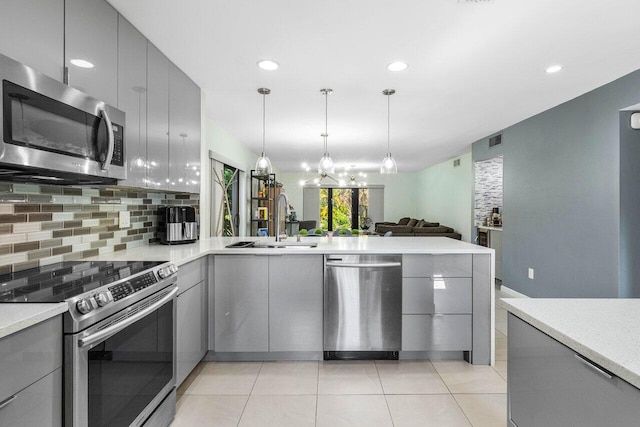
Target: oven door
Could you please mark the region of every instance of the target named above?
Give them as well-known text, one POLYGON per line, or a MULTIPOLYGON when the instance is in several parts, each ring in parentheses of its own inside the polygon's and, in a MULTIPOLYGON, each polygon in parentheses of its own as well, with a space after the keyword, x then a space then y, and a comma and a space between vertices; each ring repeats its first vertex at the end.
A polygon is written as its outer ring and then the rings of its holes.
POLYGON ((0 162, 3 168, 12 166, 23 170, 31 168, 45 169, 49 171, 69 174, 88 175, 105 178, 126 179, 126 170, 124 156, 124 113, 77 90, 39 73, 0 54, 0 89, 2 93, 0 105, 2 133, 0 144, 0 162))
POLYGON ((79 333, 65 336, 65 425, 76 427, 111 427, 140 426, 175 386, 176 360, 176 344, 175 340, 177 287, 171 286, 79 333))

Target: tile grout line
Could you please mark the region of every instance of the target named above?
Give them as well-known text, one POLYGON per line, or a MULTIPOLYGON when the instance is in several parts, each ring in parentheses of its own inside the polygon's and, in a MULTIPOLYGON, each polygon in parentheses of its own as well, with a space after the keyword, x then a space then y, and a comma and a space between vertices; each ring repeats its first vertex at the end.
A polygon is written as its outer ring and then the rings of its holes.
POLYGON ((264 365, 264 362, 260 362, 260 367, 248 396, 247 395, 247 400, 244 405, 237 424, 236 425, 237 427, 239 426, 247 406, 250 398, 255 387, 255 385, 264 365))
POLYGON ((453 399, 457 406, 460 410, 469 424, 469 425, 473 427, 473 425, 469 417, 461 406, 460 404, 455 397, 448 385, 443 378, 440 373, 430 359, 429 363, 430 362, 434 370, 445 386, 449 392, 449 396, 453 399))
POLYGON ((378 368, 377 362, 374 360, 374 366, 375 366, 378 377, 378 379, 380 383, 383 395, 390 419, 391 419, 392 426, 395 426, 395 423, 389 405, 382 381, 381 382, 380 374, 378 368))

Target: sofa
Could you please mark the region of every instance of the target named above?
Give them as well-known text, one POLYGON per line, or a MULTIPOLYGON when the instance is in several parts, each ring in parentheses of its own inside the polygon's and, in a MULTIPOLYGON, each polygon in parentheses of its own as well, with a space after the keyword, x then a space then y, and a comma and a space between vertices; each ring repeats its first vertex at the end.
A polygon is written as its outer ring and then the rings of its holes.
POLYGON ((403 217, 397 223, 389 222, 379 222, 375 224, 375 231, 379 234, 384 234, 390 230, 393 236, 401 237, 402 236, 440 237, 449 237, 454 239, 461 240, 461 234, 456 232, 453 228, 436 223, 408 217, 403 217))

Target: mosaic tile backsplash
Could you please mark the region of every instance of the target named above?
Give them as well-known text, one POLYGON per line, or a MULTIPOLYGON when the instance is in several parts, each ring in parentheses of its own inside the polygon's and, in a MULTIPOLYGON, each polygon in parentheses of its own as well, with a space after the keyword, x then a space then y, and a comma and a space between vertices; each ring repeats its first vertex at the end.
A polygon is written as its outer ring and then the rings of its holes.
POLYGON ((199 194, 153 192, 147 190, 115 187, 95 188, 8 183, 0 182, 0 274, 71 260, 76 260, 146 245, 157 242, 157 208, 161 205, 192 205, 198 210, 199 194), (119 211, 129 211, 131 226, 127 228, 119 228, 119 211))
POLYGON ((500 213, 503 214, 503 156, 483 161, 477 161, 475 164, 475 192, 474 196, 475 202, 474 218, 476 223, 482 224, 483 220, 487 217, 491 217, 493 208, 496 207, 500 208, 500 213))

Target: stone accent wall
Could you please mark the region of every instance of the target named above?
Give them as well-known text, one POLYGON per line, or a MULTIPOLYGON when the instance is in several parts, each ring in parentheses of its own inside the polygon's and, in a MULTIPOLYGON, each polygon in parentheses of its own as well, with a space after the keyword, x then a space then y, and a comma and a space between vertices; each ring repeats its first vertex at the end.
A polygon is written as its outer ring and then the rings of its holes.
POLYGON ((474 203, 474 219, 476 223, 482 224, 485 218, 491 216, 493 207, 499 207, 502 215, 503 203, 503 157, 501 156, 487 160, 475 162, 475 180, 474 203))
POLYGON ((96 188, 8 183, 0 182, 0 274, 71 260, 76 260, 146 245, 157 242, 157 208, 161 205, 191 205, 198 209, 199 194, 155 192, 150 190, 115 187, 104 187, 96 188), (120 211, 130 211, 131 227, 119 229, 118 219, 120 211))

